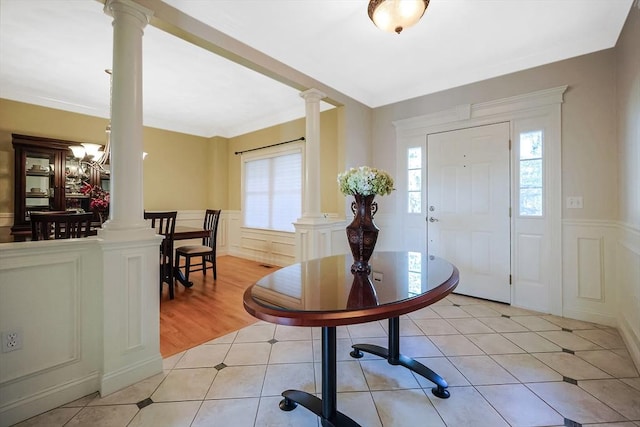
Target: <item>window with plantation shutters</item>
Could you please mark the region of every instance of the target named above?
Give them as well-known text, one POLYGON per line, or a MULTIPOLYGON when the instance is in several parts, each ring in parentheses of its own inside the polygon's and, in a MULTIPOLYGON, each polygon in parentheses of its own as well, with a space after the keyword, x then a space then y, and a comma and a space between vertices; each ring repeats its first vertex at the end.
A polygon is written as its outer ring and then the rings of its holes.
POLYGON ((302 191, 302 155, 301 146, 295 148, 272 150, 262 150, 258 153, 243 154, 243 201, 242 208, 245 227, 275 230, 280 231, 295 231, 292 223, 301 217, 302 191))

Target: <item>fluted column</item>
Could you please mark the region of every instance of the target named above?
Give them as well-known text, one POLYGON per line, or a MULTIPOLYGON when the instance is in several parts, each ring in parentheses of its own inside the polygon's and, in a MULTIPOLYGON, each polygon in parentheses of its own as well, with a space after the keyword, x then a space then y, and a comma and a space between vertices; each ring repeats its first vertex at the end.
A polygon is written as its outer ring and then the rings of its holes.
POLYGON ((143 30, 149 22, 152 12, 130 0, 108 0, 105 5, 105 13, 113 17, 112 109, 111 114, 111 151, 110 218, 104 225, 103 237, 108 238, 116 232, 124 232, 129 233, 133 230, 148 230, 148 226, 143 218, 143 183, 142 154, 143 150, 142 79, 142 42, 143 30))
POLYGON ((303 195, 303 219, 318 218, 322 218, 320 206, 320 116, 320 101, 327 95, 316 89, 310 89, 299 94, 305 99, 306 113, 306 118, 305 169, 303 195))

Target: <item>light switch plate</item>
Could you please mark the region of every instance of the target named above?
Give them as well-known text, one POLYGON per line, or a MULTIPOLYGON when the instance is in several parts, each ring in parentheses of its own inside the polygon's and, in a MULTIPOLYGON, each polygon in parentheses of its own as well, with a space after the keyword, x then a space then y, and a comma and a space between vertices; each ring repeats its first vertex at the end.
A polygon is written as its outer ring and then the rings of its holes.
POLYGON ((581 196, 569 196, 566 201, 567 207, 567 209, 582 209, 583 207, 583 197, 581 196))

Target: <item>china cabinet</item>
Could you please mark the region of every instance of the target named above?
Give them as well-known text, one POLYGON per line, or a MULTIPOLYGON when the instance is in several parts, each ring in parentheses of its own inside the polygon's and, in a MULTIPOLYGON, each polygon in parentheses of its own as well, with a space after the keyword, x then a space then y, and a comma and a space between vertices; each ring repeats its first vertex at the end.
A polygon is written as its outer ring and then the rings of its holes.
POLYGON ((14 218, 12 233, 16 238, 30 234, 30 211, 90 211, 90 197, 80 191, 86 182, 109 191, 109 182, 108 165, 103 172, 90 166, 81 159, 75 158, 69 147, 80 144, 78 142, 31 136, 12 134, 12 141, 15 153, 14 218))

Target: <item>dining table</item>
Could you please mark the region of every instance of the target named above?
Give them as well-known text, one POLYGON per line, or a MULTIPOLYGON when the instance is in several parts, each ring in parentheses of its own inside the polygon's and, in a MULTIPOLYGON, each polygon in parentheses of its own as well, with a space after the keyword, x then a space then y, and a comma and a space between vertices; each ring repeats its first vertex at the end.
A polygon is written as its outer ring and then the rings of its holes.
POLYGON ((417 252, 378 252, 373 255, 370 261, 371 273, 352 271, 352 255, 338 255, 310 260, 290 265, 263 277, 245 291, 243 298, 245 310, 256 318, 273 323, 291 326, 321 327, 322 365, 322 392, 320 397, 298 390, 289 389, 282 392, 283 399, 279 406, 282 411, 291 411, 299 404, 319 416, 323 426, 357 427, 359 423, 337 410, 336 327, 383 320, 389 320, 388 348, 363 342, 352 345, 351 357, 358 359, 366 352, 386 359, 389 364, 403 366, 436 384, 432 391, 435 396, 446 399, 450 395, 446 380, 426 366, 400 352, 400 316, 428 306, 442 299, 454 290, 459 280, 458 268, 441 258, 417 252))

